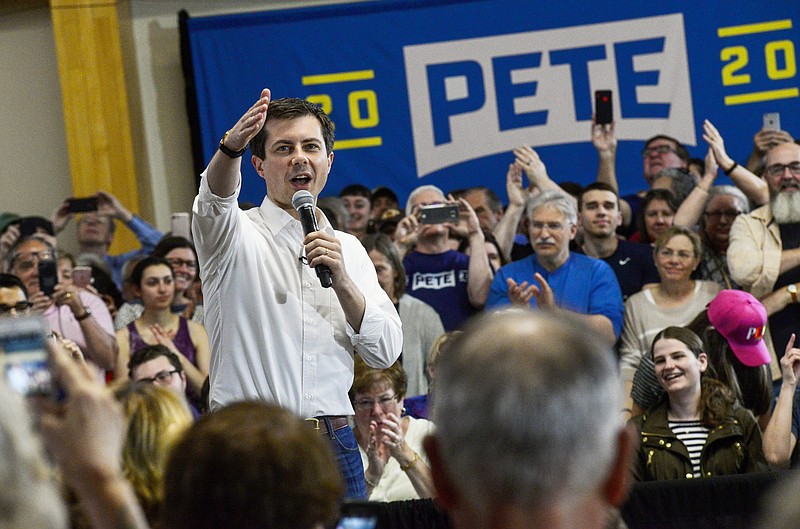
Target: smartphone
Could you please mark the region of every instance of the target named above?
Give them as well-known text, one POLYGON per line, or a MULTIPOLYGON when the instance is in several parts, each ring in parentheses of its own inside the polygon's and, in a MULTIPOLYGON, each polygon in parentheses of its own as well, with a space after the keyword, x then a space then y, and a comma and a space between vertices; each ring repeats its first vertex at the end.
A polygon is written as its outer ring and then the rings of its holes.
POLYGON ((92 270, 90 266, 75 266, 72 271, 72 281, 74 285, 79 288, 84 288, 88 286, 92 283, 92 270))
POLYGON ((423 206, 420 208, 419 223, 424 224, 458 223, 459 218, 459 206, 454 204, 438 204, 436 205, 423 206))
POLYGON ((763 113, 763 129, 768 130, 774 130, 776 131, 781 130, 780 125, 780 114, 776 112, 771 113, 763 113))
POLYGON ((83 198, 68 198, 68 207, 67 211, 71 213, 77 213, 97 211, 98 205, 97 197, 87 197, 83 198))
POLYGON ((52 340, 49 328, 44 320, 38 316, 21 318, 6 318, 0 319, 0 367, 7 384, 14 390, 23 396, 42 395, 50 397, 56 396, 53 380, 48 365, 48 356, 47 341, 52 340))
POLYGON ((182 237, 191 240, 190 226, 189 219, 190 221, 189 212, 176 212, 172 214, 172 225, 171 229, 172 235, 182 237))
POLYGON ((381 508, 381 504, 378 502, 358 501, 346 502, 342 504, 341 513, 341 517, 335 529, 379 529, 378 523, 378 519, 381 508))
POLYGON ((595 120, 596 124, 610 124, 613 120, 612 91, 610 90, 597 90, 595 93, 595 120))
POLYGON ((54 293, 55 287, 58 282, 57 262, 53 259, 48 260, 38 260, 38 269, 40 290, 46 295, 51 298, 54 293))

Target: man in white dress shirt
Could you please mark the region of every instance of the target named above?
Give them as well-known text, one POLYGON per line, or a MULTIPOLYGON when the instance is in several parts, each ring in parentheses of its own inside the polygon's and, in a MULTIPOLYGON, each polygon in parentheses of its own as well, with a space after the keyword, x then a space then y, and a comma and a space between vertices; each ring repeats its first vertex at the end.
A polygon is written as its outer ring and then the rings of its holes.
POLYGON ((363 469, 355 439, 346 418, 354 412, 347 395, 353 378, 353 354, 358 353, 370 367, 390 367, 402 350, 402 331, 397 311, 378 283, 374 267, 357 238, 332 229, 324 215, 317 209, 319 230, 304 236, 298 214, 290 203, 297 190, 308 190, 316 199, 326 183, 333 160, 333 124, 322 110, 302 99, 271 100, 268 88, 255 103, 223 137, 203 176, 193 210, 193 234, 198 254, 205 301, 205 323, 212 345, 209 400, 212 411, 238 400, 259 399, 273 402, 305 418, 331 440, 345 478, 348 497, 366 497, 363 469), (241 183, 241 157, 248 146, 252 150, 251 163, 266 183, 267 195, 260 207, 240 212, 237 201, 241 183), (313 270, 316 265, 327 265, 332 272, 333 288, 323 288, 313 270))

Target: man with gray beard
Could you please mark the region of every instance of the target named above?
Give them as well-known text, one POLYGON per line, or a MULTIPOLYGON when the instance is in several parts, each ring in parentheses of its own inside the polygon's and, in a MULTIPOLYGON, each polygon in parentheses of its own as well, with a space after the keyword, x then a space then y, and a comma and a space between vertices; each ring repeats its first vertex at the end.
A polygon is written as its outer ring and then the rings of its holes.
POLYGON ((792 333, 800 330, 800 306, 798 296, 800 285, 800 145, 793 143, 784 143, 773 148, 767 153, 764 177, 769 185, 770 202, 746 215, 739 215, 731 229, 727 258, 732 278, 761 301, 767 310, 774 349, 780 357, 792 333))

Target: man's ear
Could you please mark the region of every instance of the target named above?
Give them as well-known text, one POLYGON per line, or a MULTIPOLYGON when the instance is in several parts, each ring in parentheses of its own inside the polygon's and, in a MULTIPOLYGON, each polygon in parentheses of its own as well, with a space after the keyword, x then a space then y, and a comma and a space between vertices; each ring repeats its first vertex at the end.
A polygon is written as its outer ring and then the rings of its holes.
POLYGON ((628 425, 620 430, 617 437, 616 455, 602 488, 603 498, 612 506, 620 506, 626 500, 632 484, 633 478, 631 469, 638 442, 638 435, 632 426, 628 425))
POLYGON ((428 458, 431 471, 432 480, 435 488, 436 494, 435 500, 439 505, 448 510, 452 509, 458 505, 458 499, 459 495, 449 475, 442 459, 438 441, 434 435, 428 435, 423 441, 423 447, 428 458))
POLYGON ((258 175, 263 179, 265 179, 265 175, 263 173, 262 166, 263 160, 255 155, 251 155, 251 162, 258 175))

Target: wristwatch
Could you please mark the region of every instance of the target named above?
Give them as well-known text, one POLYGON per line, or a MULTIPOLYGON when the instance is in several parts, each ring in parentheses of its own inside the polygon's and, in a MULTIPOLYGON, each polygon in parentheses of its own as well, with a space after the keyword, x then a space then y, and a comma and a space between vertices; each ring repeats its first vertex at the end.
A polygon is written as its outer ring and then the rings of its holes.
POLYGON ((787 286, 787 290, 789 294, 790 294, 792 299, 792 303, 798 303, 798 290, 796 284, 791 284, 787 286))
POLYGON ((227 156, 231 158, 238 158, 242 156, 246 151, 246 147, 238 151, 234 151, 229 148, 223 143, 230 133, 230 129, 223 136, 219 143, 219 150, 227 156))
POLYGON ((80 315, 76 315, 75 318, 78 321, 82 321, 88 318, 92 315, 92 310, 88 307, 84 306, 83 309, 84 309, 84 313, 80 315))

